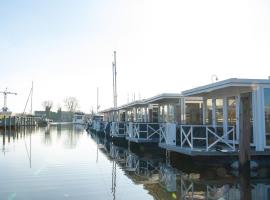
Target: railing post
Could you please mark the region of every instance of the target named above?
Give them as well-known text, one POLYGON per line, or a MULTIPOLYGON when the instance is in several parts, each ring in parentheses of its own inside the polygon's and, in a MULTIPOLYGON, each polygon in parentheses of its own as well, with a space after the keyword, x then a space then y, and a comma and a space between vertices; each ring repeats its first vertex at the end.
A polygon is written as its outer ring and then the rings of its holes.
POLYGON ((193 126, 191 126, 191 145, 192 145, 191 149, 193 150, 193 126))
POLYGON ((232 131, 233 135, 233 149, 235 152, 235 127, 233 127, 233 133, 232 131))
POLYGON ((183 145, 182 142, 182 125, 180 125, 180 136, 181 144, 180 142, 182 148, 183 145))
POLYGON ((206 151, 210 150, 208 148, 209 145, 208 142, 208 126, 204 127, 206 128, 206 151))
POLYGON ((149 139, 148 136, 149 138, 148 131, 149 133, 149 129, 148 125, 150 124, 146 123, 146 129, 147 133, 146 138, 149 139))

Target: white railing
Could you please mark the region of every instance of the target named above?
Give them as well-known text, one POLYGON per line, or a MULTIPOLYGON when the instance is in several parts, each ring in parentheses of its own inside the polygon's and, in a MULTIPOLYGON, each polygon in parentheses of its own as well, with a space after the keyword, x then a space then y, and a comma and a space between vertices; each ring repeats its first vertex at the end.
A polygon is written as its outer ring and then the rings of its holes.
POLYGON ((136 139, 140 139, 151 140, 156 138, 158 141, 160 136, 161 127, 160 123, 156 123, 138 122, 140 123, 134 122, 130 122, 128 123, 127 132, 127 137, 136 139))
POLYGON ((162 143, 164 143, 168 145, 176 145, 176 124, 174 123, 162 123, 160 126, 160 138, 159 142, 162 143))
POLYGON ((197 125, 179 125, 180 137, 180 146, 183 147, 187 147, 192 149, 202 149, 208 151, 218 146, 216 145, 221 143, 221 144, 226 146, 229 150, 235 151, 235 143, 236 145, 235 136, 235 131, 234 127, 230 127, 225 131, 224 132, 223 126, 219 126, 197 125), (198 142, 199 141, 205 142, 205 145, 201 145, 197 144, 198 142), (231 139, 228 138, 231 137, 231 139), (196 131, 197 128, 197 133, 196 131))
POLYGON ((126 136, 126 123, 124 122, 112 122, 111 125, 110 130, 110 134, 111 136, 122 137, 126 136))

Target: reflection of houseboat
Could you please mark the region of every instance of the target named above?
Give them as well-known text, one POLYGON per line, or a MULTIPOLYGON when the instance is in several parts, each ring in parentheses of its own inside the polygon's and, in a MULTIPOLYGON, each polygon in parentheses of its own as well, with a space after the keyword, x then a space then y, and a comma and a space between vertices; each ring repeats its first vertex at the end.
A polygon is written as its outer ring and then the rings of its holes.
POLYGON ((75 112, 73 115, 73 124, 85 124, 85 119, 84 118, 85 114, 82 112, 75 112))
MULTIPOLYGON (((150 154, 146 157, 143 157, 129 149, 115 145, 110 142, 106 145, 105 139, 103 146, 109 146, 102 151, 113 163, 112 181, 114 188, 121 187, 116 180, 117 180, 117 175, 116 164, 120 169, 125 171, 125 175, 129 177, 134 183, 143 185, 144 188, 157 199, 224 199, 228 200, 233 199, 247 199, 246 197, 253 199, 268 200, 270 196, 269 192, 270 188, 269 180, 267 180, 267 176, 269 176, 269 168, 262 168, 258 172, 256 176, 249 179, 246 177, 236 177, 227 169, 221 167, 219 168, 207 168, 202 167, 196 170, 192 169, 184 170, 179 165, 179 170, 173 167, 162 158, 157 159, 155 154, 150 154)), ((95 133, 95 141, 100 142, 97 138, 103 139, 99 135, 95 133)), ((184 163, 193 166, 194 162, 184 163)))

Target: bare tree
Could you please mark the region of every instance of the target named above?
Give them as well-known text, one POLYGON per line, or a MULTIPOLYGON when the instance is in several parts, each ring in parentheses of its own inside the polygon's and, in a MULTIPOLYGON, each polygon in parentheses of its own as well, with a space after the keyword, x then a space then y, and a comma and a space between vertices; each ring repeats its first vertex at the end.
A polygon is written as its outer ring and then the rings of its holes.
POLYGON ((44 107, 44 110, 49 112, 53 106, 53 102, 51 100, 47 100, 42 102, 42 106, 44 107))
POLYGON ((69 112, 74 112, 79 108, 79 104, 77 99, 74 97, 68 97, 64 99, 64 104, 66 108, 69 112))

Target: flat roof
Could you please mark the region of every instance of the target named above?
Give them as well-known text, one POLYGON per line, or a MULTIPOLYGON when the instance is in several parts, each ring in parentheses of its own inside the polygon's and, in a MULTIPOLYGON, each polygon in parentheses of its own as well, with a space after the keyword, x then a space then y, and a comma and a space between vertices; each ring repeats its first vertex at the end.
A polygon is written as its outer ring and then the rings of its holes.
POLYGON ((208 93, 217 90, 232 87, 252 87, 260 85, 269 85, 270 87, 270 79, 244 79, 232 78, 221 81, 198 87, 188 90, 183 91, 182 94, 184 96, 191 96, 198 95, 204 93, 208 93))
MULTIPOLYGON (((126 109, 128 108, 145 105, 150 104, 161 103, 174 101, 172 102, 178 102, 179 100, 182 96, 180 93, 163 93, 149 98, 135 101, 119 106, 116 110, 126 109)), ((102 111, 99 112, 103 113, 110 112, 115 110, 114 108, 110 108, 102 111)))
POLYGON ((165 102, 169 100, 176 100, 178 103, 179 99, 183 96, 179 93, 164 93, 157 95, 144 100, 145 103, 147 104, 156 103, 160 103, 165 102))
POLYGON ((145 105, 144 100, 138 100, 136 101, 131 102, 127 104, 125 104, 123 105, 118 107, 117 110, 125 109, 131 107, 133 107, 141 105, 145 105))
POLYGON ((109 108, 101 111, 98 112, 101 113, 105 113, 110 112, 116 110, 113 108, 109 108))

